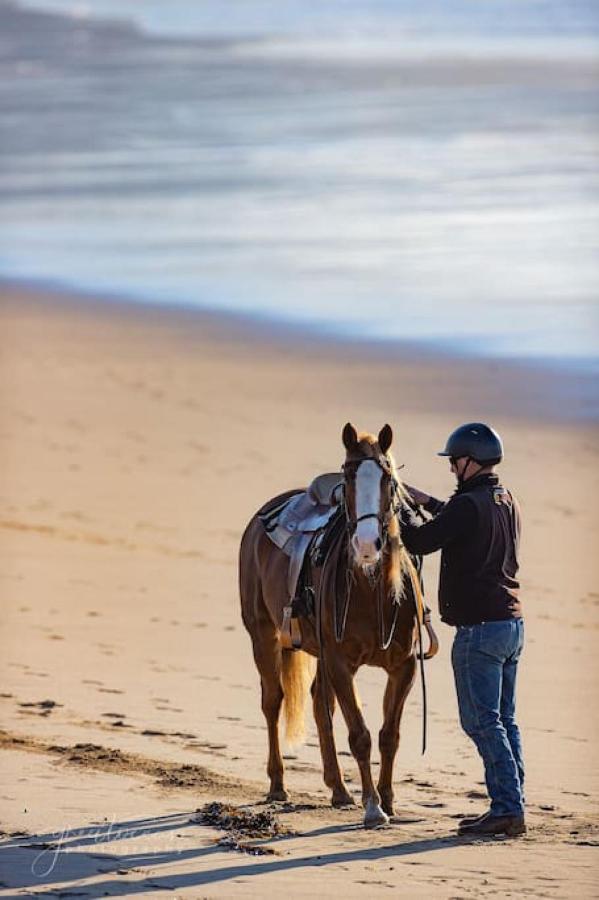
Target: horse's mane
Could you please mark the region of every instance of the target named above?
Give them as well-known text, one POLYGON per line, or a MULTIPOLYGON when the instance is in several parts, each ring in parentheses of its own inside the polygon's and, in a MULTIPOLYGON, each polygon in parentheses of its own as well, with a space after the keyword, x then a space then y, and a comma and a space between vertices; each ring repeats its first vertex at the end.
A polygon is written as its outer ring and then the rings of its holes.
POLYGON ((386 454, 385 454, 390 463, 392 474, 398 486, 397 490, 399 495, 402 500, 407 499, 409 495, 398 473, 398 468, 393 454, 389 449, 386 454))

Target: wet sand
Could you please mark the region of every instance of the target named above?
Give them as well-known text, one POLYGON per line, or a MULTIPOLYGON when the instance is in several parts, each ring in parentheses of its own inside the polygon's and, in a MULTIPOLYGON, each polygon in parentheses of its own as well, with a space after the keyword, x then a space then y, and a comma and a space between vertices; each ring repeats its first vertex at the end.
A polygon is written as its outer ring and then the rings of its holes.
MULTIPOLYGON (((597 590, 596 429, 590 422, 563 416, 542 371, 317 340, 198 313, 151 309, 5 287, 0 308, 2 408, 0 454, 2 745, 5 778, 1 794, 0 897, 62 891, 89 897, 151 891, 153 896, 263 896, 267 894, 371 896, 389 890, 407 896, 591 897, 597 895, 597 654, 599 595, 597 590), (443 650, 429 666, 430 744, 426 757, 419 756, 421 701, 415 688, 406 709, 395 779, 399 818, 390 828, 366 833, 359 810, 333 811, 321 778, 316 732, 310 719, 306 745, 286 753, 291 804, 275 812, 285 834, 249 841, 268 850, 259 857, 216 843, 224 833, 194 821, 196 809, 215 800, 264 812, 266 737, 249 640, 239 618, 235 558, 243 525, 264 499, 342 463, 341 428, 348 419, 373 432, 388 420, 396 431, 395 452, 405 478, 441 497, 452 492, 451 475, 433 453, 457 421, 485 416, 502 432, 508 449, 503 477, 521 498, 525 525, 522 571, 528 640, 518 697, 528 771, 529 834, 525 839, 466 842, 454 837, 457 817, 485 809, 480 762, 458 726, 449 659, 451 630, 437 623, 443 650)), ((364 670, 357 680, 373 735, 379 728, 383 681, 380 672, 364 670)), ((358 777, 342 723, 337 723, 338 743, 348 782, 358 798, 358 777)), ((434 609, 436 561, 425 565, 429 597, 434 609)))

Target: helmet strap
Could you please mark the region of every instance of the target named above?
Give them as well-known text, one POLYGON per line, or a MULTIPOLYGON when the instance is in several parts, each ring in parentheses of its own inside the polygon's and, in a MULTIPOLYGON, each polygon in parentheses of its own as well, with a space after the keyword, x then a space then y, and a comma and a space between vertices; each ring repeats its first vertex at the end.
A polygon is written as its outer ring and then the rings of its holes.
POLYGON ((458 484, 461 489, 464 483, 474 477, 478 472, 476 472, 466 478, 464 476, 471 462, 477 463, 479 466, 479 470, 480 472, 480 464, 470 456, 466 457, 466 462, 462 470, 461 474, 457 475, 458 484))

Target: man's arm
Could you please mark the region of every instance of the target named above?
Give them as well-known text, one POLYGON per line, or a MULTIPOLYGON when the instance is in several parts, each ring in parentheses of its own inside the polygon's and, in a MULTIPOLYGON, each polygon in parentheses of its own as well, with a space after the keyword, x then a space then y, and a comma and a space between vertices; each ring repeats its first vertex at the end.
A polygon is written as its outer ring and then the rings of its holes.
POLYGON ((448 545, 452 541, 475 528, 477 518, 475 506, 466 496, 452 498, 449 502, 443 505, 441 510, 431 521, 421 525, 416 524, 416 520, 412 513, 404 508, 400 516, 401 534, 403 542, 408 551, 415 554, 424 555, 434 552, 448 545))

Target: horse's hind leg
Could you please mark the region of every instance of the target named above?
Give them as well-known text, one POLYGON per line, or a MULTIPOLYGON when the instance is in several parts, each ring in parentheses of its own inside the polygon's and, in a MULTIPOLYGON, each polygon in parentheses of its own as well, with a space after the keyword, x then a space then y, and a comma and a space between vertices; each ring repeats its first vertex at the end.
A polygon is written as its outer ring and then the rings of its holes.
POLYGON ((323 766, 325 784, 332 790, 331 802, 334 807, 341 807, 354 804, 354 799, 347 789, 339 767, 332 724, 332 719, 335 707, 335 694, 327 683, 327 691, 328 705, 330 717, 325 706, 325 688, 322 677, 322 670, 319 664, 311 689, 313 701, 314 716, 317 726, 323 766))
POLYGON ((379 745, 381 762, 378 786, 382 807, 386 814, 390 816, 394 814, 394 799, 392 783, 393 766, 399 743, 400 733, 400 723, 404 705, 414 679, 416 667, 414 656, 410 656, 403 662, 399 668, 389 673, 383 704, 384 718, 383 725, 379 733, 379 745))
POLYGON ((284 770, 280 749, 278 725, 283 699, 283 692, 281 684, 281 650, 274 627, 268 623, 258 636, 252 636, 254 657, 261 679, 261 688, 262 710, 265 716, 268 730, 269 752, 267 771, 270 779, 270 789, 267 797, 268 801, 285 801, 289 798, 284 786, 284 770))
POLYGON ((261 581, 258 571, 256 555, 256 545, 263 533, 260 525, 255 521, 248 526, 242 540, 240 550, 239 579, 242 619, 251 638, 254 658, 261 679, 261 702, 268 729, 269 751, 267 772, 270 778, 270 790, 268 796, 271 800, 287 800, 283 780, 283 763, 279 746, 278 724, 283 698, 281 679, 282 664, 281 651, 275 628, 265 607, 261 581))

